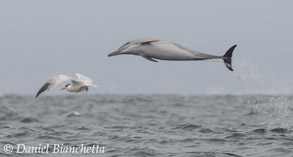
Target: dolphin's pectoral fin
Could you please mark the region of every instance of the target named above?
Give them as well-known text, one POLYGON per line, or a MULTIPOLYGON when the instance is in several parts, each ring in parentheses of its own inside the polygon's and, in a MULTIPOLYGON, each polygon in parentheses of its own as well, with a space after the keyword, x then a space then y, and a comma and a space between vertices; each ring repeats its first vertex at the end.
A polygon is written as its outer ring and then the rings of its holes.
POLYGON ((142 55, 142 57, 143 57, 148 60, 150 61, 157 62, 159 61, 155 60, 152 58, 151 57, 142 55))
POLYGON ((160 41, 158 40, 152 40, 150 41, 142 42, 141 45, 148 45, 152 43, 153 42, 160 41))

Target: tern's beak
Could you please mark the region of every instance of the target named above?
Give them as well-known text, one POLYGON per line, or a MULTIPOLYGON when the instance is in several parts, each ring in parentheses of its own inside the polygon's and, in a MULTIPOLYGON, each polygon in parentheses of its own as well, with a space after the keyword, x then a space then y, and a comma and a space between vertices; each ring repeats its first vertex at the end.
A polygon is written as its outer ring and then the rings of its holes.
POLYGON ((109 57, 117 55, 120 55, 120 51, 115 51, 111 53, 107 56, 109 57))
POLYGON ((61 88, 60 90, 65 90, 67 88, 63 87, 65 88, 61 88))

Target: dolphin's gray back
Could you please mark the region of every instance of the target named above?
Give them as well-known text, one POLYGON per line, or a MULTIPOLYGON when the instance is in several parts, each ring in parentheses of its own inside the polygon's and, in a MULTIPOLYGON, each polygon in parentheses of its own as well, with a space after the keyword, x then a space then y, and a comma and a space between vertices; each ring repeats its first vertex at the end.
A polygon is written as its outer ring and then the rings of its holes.
POLYGON ((172 43, 175 45, 179 48, 192 53, 195 55, 195 59, 193 60, 198 60, 211 59, 222 58, 222 56, 210 55, 211 54, 202 53, 198 51, 194 50, 188 48, 175 43, 172 43))

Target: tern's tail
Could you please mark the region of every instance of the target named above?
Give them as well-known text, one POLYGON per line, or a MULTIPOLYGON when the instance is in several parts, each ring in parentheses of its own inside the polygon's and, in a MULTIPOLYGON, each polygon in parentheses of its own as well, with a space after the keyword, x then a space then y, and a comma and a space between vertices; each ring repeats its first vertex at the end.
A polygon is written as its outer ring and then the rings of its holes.
POLYGON ((99 87, 99 86, 92 84, 89 85, 92 87, 99 87))
POLYGON ((233 71, 232 66, 232 62, 231 64, 232 60, 232 55, 234 50, 237 45, 232 46, 229 50, 228 48, 227 52, 223 55, 223 59, 226 66, 229 70, 233 71))

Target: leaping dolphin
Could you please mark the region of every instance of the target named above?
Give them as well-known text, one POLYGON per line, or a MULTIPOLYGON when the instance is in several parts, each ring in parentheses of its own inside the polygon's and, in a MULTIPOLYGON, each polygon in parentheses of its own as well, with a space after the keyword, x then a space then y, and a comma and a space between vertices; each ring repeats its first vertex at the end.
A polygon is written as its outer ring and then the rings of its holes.
POLYGON ((164 60, 181 61, 196 60, 219 59, 223 59, 226 66, 229 70, 233 71, 231 62, 232 60, 232 54, 234 50, 237 45, 232 46, 223 56, 219 56, 202 53, 201 52, 184 47, 178 44, 166 41, 153 38, 138 38, 140 39, 135 39, 128 42, 121 46, 118 50, 113 52, 108 55, 109 57, 112 56, 124 54, 129 54, 138 55, 143 57, 148 60, 155 62, 159 62, 158 61, 154 59, 164 60))

